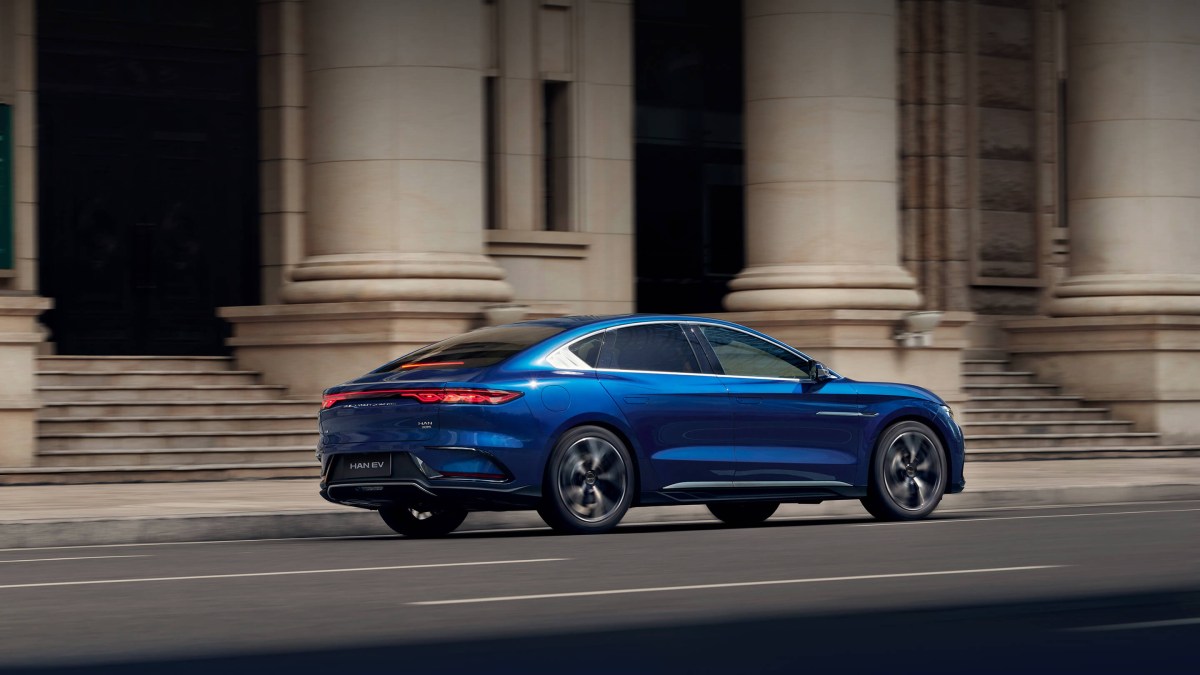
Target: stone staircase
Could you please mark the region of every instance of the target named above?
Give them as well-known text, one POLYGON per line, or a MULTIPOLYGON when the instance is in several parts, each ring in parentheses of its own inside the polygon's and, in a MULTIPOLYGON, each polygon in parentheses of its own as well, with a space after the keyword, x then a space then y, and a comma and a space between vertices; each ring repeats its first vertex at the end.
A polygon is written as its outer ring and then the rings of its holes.
POLYGON ((234 370, 232 359, 225 357, 48 356, 38 358, 37 389, 42 404, 37 423, 38 449, 35 467, 0 469, 0 484, 73 483, 204 480, 279 477, 317 477, 320 469, 315 459, 318 401, 285 399, 285 387, 261 384, 259 373, 234 370))
MULTIPOLYGON (((284 399, 285 387, 261 384, 259 373, 235 370, 229 357, 46 356, 38 358, 38 393, 43 405, 37 423, 38 454, 33 468, 0 468, 0 485, 67 483, 184 481, 280 477, 316 477, 320 470, 315 460, 317 400, 284 399)), ((974 461, 1140 457, 1200 456, 1200 446, 1164 445, 1154 432, 1137 431, 1131 421, 1114 419, 1110 409, 1089 405, 1081 397, 1063 394, 1058 386, 1037 382, 1033 373, 1012 370, 1004 353, 975 350, 963 362, 964 386, 969 400, 956 411, 967 440, 968 459, 974 461)))
POLYGON ((1200 456, 1200 446, 1163 445, 1157 433, 1136 430, 1132 421, 1114 419, 1111 409, 1090 405, 1078 396, 1062 394, 1060 386, 1036 382, 1034 373, 1012 370, 1005 354, 993 352, 975 353, 963 362, 964 390, 969 399, 957 414, 966 439, 967 459, 977 461, 1002 461, 1055 459, 1200 456))

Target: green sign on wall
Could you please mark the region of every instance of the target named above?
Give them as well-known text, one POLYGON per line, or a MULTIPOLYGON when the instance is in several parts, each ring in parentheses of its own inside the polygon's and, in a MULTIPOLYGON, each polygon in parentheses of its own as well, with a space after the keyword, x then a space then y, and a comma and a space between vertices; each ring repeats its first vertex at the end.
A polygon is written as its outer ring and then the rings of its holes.
POLYGON ((0 104, 0 269, 13 269, 13 205, 12 160, 11 106, 6 104, 0 104))

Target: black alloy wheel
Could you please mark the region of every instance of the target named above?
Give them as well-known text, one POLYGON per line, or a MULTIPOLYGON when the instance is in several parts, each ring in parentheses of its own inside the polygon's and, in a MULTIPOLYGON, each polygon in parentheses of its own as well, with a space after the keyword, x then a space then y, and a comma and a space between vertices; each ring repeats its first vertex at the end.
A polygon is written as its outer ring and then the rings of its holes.
POLYGON ((607 429, 594 426, 581 426, 567 432, 558 441, 548 463, 543 488, 543 497, 537 511, 548 525, 559 532, 575 534, 594 534, 609 531, 618 524, 630 507, 634 494, 634 475, 633 460, 621 439, 607 429))
POLYGON ((923 519, 936 508, 945 492, 948 469, 946 454, 936 434, 925 424, 913 421, 904 421, 891 426, 881 434, 872 458, 867 496, 861 500, 864 506, 876 519, 890 521, 923 519))
POLYGON ((453 508, 431 508, 423 506, 400 506, 380 508, 379 513, 384 522, 397 533, 410 538, 431 538, 443 536, 453 531, 462 524, 468 514, 465 510, 453 508))
POLYGON ((742 502, 740 503, 713 503, 707 505, 708 510, 718 519, 730 526, 743 527, 761 524, 774 514, 779 506, 779 502, 742 502))

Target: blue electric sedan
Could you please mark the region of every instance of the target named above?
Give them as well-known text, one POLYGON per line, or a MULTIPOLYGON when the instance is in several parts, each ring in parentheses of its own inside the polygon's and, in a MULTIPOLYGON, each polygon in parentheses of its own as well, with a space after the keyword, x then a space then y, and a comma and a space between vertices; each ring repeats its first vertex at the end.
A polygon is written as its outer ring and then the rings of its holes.
POLYGON ((332 502, 376 510, 394 531, 412 537, 440 536, 455 530, 472 510, 535 509, 553 529, 571 533, 601 533, 616 526, 631 506, 703 503, 719 519, 731 525, 752 525, 768 519, 782 502, 812 504, 835 499, 860 499, 871 515, 884 520, 914 520, 932 513, 944 494, 963 490, 964 443, 949 407, 937 395, 913 385, 855 382, 783 343, 741 325, 698 317, 636 315, 612 317, 564 317, 480 329, 424 347, 325 393, 320 418, 321 495, 332 502))

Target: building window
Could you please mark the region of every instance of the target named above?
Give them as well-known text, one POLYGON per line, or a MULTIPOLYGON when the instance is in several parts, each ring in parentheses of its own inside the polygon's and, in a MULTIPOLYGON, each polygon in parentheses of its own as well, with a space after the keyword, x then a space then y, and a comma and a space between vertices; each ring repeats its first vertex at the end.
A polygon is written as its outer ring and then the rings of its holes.
POLYGON ((499 225, 498 202, 499 158, 497 144, 498 126, 497 101, 497 77, 484 77, 484 171, 485 225, 487 229, 497 229, 499 225))
POLYGON ((545 81, 543 85, 543 159, 544 229, 555 231, 566 231, 571 229, 571 216, 569 194, 569 138, 569 82, 545 81))

